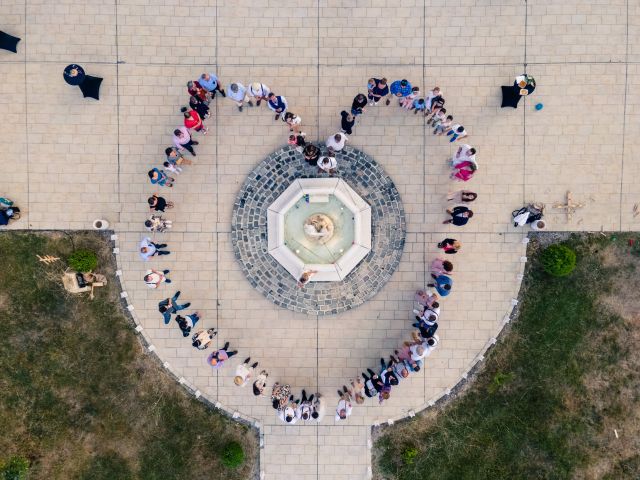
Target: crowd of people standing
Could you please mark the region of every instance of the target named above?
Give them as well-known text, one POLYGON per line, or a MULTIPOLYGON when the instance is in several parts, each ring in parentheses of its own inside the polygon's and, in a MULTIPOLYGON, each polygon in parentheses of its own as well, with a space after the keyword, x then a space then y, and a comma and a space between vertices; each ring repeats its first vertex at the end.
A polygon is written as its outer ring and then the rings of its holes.
MULTIPOLYGON (((340 112, 340 130, 328 137, 324 144, 307 143, 300 116, 290 111, 286 97, 276 94, 263 83, 255 82, 246 87, 238 82, 230 83, 225 90, 214 73, 203 73, 198 80, 187 82, 188 106, 181 106, 182 123, 173 130, 173 145, 166 148, 162 166, 152 168, 148 173, 151 184, 160 187, 172 188, 185 167, 194 162, 184 156, 186 152, 196 158, 197 135, 204 136, 209 132, 205 122, 211 115, 210 105, 218 95, 230 99, 241 113, 245 107, 259 107, 263 101, 274 114, 274 121, 282 120, 289 127, 288 143, 296 148, 310 165, 317 168, 319 174, 335 175, 339 172, 338 153, 343 150, 360 117, 368 108, 397 101, 398 108, 424 116, 434 135, 444 136, 452 143, 469 136, 466 129, 447 112, 441 89, 437 86, 422 96, 418 87, 403 78, 388 84, 385 78, 369 78, 366 93, 358 93, 354 98, 351 107, 340 112)), ((437 333, 441 298, 451 294, 453 263, 438 257, 431 264, 432 282, 414 295, 418 306, 414 311, 415 321, 411 338, 386 358, 381 358, 379 367, 368 369, 339 390, 335 418, 340 421, 351 415, 354 404, 363 404, 367 398, 377 397, 380 404, 390 397, 392 387, 423 367, 424 361, 440 343, 437 333)), ((305 388, 298 396, 292 394, 290 385, 275 382, 271 388, 270 399, 279 419, 288 424, 309 420, 321 421, 326 411, 325 397, 317 392, 308 396, 305 388)), ((180 290, 158 303, 158 309, 166 326, 173 319, 184 337, 190 337, 194 348, 204 351, 210 347, 218 333, 215 328, 195 328, 203 316, 197 311, 185 315, 178 313, 190 308, 191 302, 179 303, 180 290)), ((268 371, 262 370, 256 375, 258 363, 249 356, 235 368, 234 384, 241 388, 251 383, 253 394, 257 396, 267 395, 268 371)), ((145 229, 153 234, 166 232, 172 228, 172 221, 164 216, 175 204, 155 192, 148 199, 150 214, 144 224, 145 229)), ((477 170, 476 149, 462 143, 450 160, 452 180, 469 181, 477 170)), ((450 217, 442 223, 464 226, 474 215, 467 205, 477 198, 477 194, 466 189, 449 194, 447 200, 455 205, 446 211, 450 217)), ((144 261, 170 255, 169 246, 146 235, 139 244, 139 254, 144 261)), ((214 370, 220 369, 238 353, 228 342, 207 356, 205 361, 214 370)), ((142 279, 148 287, 156 289, 171 282, 168 269, 148 269, 142 279)), ((462 247, 458 240, 447 238, 438 244, 445 254, 454 254, 462 247)), ((304 288, 315 272, 306 270, 298 281, 298 288, 304 288)))

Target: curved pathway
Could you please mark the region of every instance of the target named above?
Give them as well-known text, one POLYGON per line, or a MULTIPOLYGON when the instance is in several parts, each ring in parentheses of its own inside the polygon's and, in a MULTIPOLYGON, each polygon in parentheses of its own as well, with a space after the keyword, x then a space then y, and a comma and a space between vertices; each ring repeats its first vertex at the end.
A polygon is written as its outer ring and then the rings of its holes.
MULTIPOLYGON (((509 212, 527 201, 560 202, 569 188, 586 206, 569 225, 561 214, 550 212, 551 227, 563 230, 638 230, 633 212, 637 149, 628 139, 639 132, 640 95, 631 86, 639 82, 637 33, 625 26, 638 23, 640 12, 617 2, 595 6, 576 0, 565 2, 561 12, 549 4, 506 0, 495 6, 456 5, 430 0, 416 8, 398 9, 389 1, 378 7, 356 9, 363 28, 353 29, 338 5, 304 1, 260 11, 251 3, 218 1, 199 10, 200 20, 176 27, 176 13, 191 11, 186 2, 149 9, 129 0, 110 5, 92 0, 55 6, 43 17, 43 3, 20 0, 6 6, 5 31, 23 37, 18 55, 0 57, 0 110, 13 135, 7 146, 2 196, 13 197, 27 214, 12 228, 87 229, 95 217, 107 217, 117 231, 125 286, 136 315, 159 353, 184 380, 220 404, 261 422, 264 439, 261 465, 267 479, 366 478, 368 426, 420 408, 455 384, 498 330, 518 288, 524 235, 507 224, 509 212), (337 111, 350 105, 354 92, 363 90, 368 76, 407 77, 424 89, 438 82, 447 100, 447 107, 473 134, 469 141, 479 148, 480 172, 469 186, 480 193, 472 223, 456 232, 465 249, 456 256, 456 293, 443 305, 441 347, 429 359, 425 374, 405 381, 382 408, 370 403, 355 409, 348 422, 336 426, 329 417, 320 426, 278 425, 269 404, 232 385, 233 361, 223 373, 214 374, 174 326, 163 327, 155 305, 170 290, 149 291, 140 279, 146 266, 134 254, 150 187, 145 176, 149 166, 158 164, 172 128, 181 122, 176 106, 185 101, 184 78, 196 78, 204 70, 215 70, 223 80, 262 81, 286 96, 311 139, 325 139, 338 125, 337 111), (524 62, 539 84, 534 97, 546 106, 536 113, 525 103, 516 111, 499 110, 499 87, 521 72, 524 62), (79 62, 92 74, 104 77, 100 103, 83 99, 59 77, 65 64, 79 62), (566 78, 589 78, 566 89, 566 78), (298 17, 275 30, 278 18, 298 17), (58 79, 42 90, 42 78, 58 79), (82 27, 93 24, 90 35, 82 27)), ((166 265, 154 259, 150 265, 171 268, 173 281, 204 315, 203 326, 217 325, 222 336, 269 368, 272 378, 328 393, 393 349, 408 333, 413 290, 426 282, 425 266, 435 253, 435 242, 452 229, 441 225, 448 170, 444 162, 452 150, 445 140, 428 135, 421 119, 390 106, 369 109, 354 134, 352 143, 380 163, 399 189, 407 215, 407 241, 399 268, 379 294, 357 309, 330 318, 301 315, 274 306, 250 286, 234 257, 230 231, 232 205, 241 184, 256 164, 286 141, 286 129, 263 108, 238 113, 230 102, 218 99, 211 133, 199 147, 196 165, 187 169, 169 194, 176 203, 174 232, 165 236, 173 251, 166 265)))

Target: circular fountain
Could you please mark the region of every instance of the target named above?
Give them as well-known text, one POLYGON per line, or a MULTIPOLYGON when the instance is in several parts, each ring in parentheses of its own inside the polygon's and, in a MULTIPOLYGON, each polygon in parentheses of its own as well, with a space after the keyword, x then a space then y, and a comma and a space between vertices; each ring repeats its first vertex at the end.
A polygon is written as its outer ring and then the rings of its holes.
POLYGON ((267 218, 269 253, 297 279, 304 271, 313 270, 317 272, 310 281, 341 281, 367 254, 371 248, 371 208, 343 179, 329 178, 297 179, 272 203, 267 212, 267 218))

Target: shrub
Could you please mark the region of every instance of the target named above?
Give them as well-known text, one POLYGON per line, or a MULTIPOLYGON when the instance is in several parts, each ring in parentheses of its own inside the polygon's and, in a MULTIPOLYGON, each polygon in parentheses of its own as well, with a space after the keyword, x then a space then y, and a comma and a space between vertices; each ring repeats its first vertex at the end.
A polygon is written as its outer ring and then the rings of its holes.
POLYGON ((507 373, 501 372, 497 372, 493 378, 492 381, 489 385, 488 389, 491 394, 495 393, 515 379, 515 374, 512 372, 507 373))
POLYGON ((26 479, 26 475, 29 467, 29 462, 26 458, 17 456, 10 457, 6 462, 0 462, 0 480, 22 480, 26 479))
POLYGON ((414 459, 418 456, 418 452, 417 448, 413 447, 406 447, 402 452, 402 457, 405 464, 410 465, 414 463, 414 459))
POLYGON ((574 269, 576 265, 576 255, 574 251, 565 245, 551 245, 542 252, 541 260, 544 271, 553 276, 565 276, 570 274, 574 269))
POLYGON ((237 442, 230 442, 224 447, 222 457, 222 461, 223 465, 229 468, 236 468, 242 465, 244 461, 244 452, 242 446, 237 442))
POLYGON ((77 250, 69 256, 67 260, 68 264, 72 269, 83 273, 93 271, 97 266, 97 256, 94 252, 87 250, 77 250))

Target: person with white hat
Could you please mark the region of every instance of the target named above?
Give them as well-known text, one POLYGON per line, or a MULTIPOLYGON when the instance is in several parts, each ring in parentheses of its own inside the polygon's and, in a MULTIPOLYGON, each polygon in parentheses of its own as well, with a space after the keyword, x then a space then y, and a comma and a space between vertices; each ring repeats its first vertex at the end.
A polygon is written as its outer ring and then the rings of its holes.
POLYGON ((234 380, 235 385, 242 387, 244 387, 247 383, 253 376, 255 368, 258 366, 258 362, 255 362, 251 365, 249 365, 250 357, 247 357, 243 363, 238 365, 236 369, 234 380))
POLYGON ((262 100, 267 100, 269 95, 271 91, 269 87, 259 82, 255 82, 250 85, 248 94, 255 99, 257 106, 260 106, 262 100))

